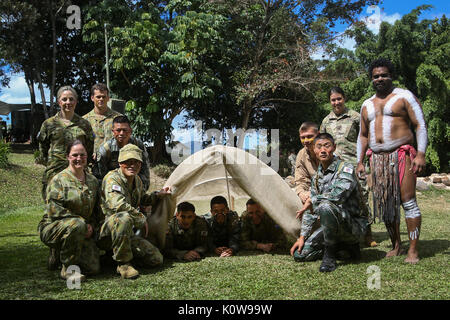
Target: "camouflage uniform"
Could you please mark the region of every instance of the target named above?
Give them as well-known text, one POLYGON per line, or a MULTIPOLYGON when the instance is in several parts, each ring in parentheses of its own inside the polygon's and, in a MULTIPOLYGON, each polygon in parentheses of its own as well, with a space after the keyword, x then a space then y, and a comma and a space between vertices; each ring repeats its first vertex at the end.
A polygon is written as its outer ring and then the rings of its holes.
MULTIPOLYGON (((352 164, 356 169, 357 163, 356 144, 359 133, 360 125, 360 114, 354 110, 346 109, 340 116, 336 116, 332 110, 323 120, 320 128, 320 132, 331 134, 335 140, 336 146, 335 154, 341 159, 352 164)), ((369 202, 369 190, 366 179, 358 179, 362 188, 363 194, 367 208, 367 210, 370 210, 369 202)), ((372 224, 372 219, 369 214, 370 221, 372 224)))
POLYGON ((206 220, 200 216, 196 216, 189 229, 185 230, 180 227, 177 219, 175 216, 169 223, 167 232, 164 252, 168 257, 183 260, 185 254, 192 250, 197 251, 200 255, 204 255, 208 251, 209 237, 208 226, 206 220))
POLYGON ((320 133, 328 133, 332 135, 336 144, 336 148, 335 155, 336 155, 343 160, 351 163, 356 167, 356 144, 359 133, 360 117, 359 113, 350 109, 346 109, 342 114, 338 116, 332 111, 324 118, 320 127, 320 133))
MULTIPOLYGON (((96 159, 97 163, 93 171, 94 175, 99 179, 102 180, 105 175, 110 171, 119 168, 119 164, 118 160, 120 148, 117 143, 117 141, 114 137, 102 144, 98 150, 96 159)), ((129 141, 129 143, 136 145, 142 150, 142 157, 143 159, 141 169, 139 173, 139 177, 140 177, 144 187, 144 190, 147 190, 150 184, 149 157, 143 142, 139 139, 132 136, 129 141)))
POLYGON ((266 213, 264 215, 260 224, 256 225, 253 222, 251 218, 245 210, 241 216, 242 227, 241 236, 241 245, 242 249, 247 250, 255 250, 258 243, 274 243, 276 248, 280 249, 286 247, 286 238, 280 226, 276 224, 274 220, 266 213))
POLYGON ((95 238, 98 233, 99 226, 103 218, 99 205, 100 196, 97 179, 93 175, 86 173, 85 184, 82 184, 73 174, 69 168, 66 168, 52 179, 47 188, 46 213, 43 217, 38 226, 41 241, 51 248, 60 249, 60 261, 66 266, 77 265, 87 273, 96 273, 100 271, 99 251, 95 244, 95 238), (94 233, 89 239, 84 239, 87 232, 87 223, 93 227, 94 233))
POLYGON ((365 208, 361 192, 361 188, 356 177, 354 168, 352 164, 342 161, 335 156, 333 161, 324 172, 320 164, 316 176, 312 179, 311 192, 311 199, 313 206, 313 213, 304 213, 302 222, 301 236, 306 237, 305 245, 308 244, 300 254, 296 251, 294 256, 297 261, 302 261, 313 260, 320 257, 324 245, 334 245, 339 243, 352 244, 359 243, 359 237, 365 234, 368 223, 368 212, 365 208), (309 243, 308 238, 313 236, 317 238, 309 243), (319 220, 321 226, 313 232, 314 228, 318 226, 319 220), (323 241, 319 241, 322 237, 323 241))
POLYGON ((112 129, 112 124, 115 117, 122 115, 122 114, 109 108, 104 115, 100 115, 95 113, 94 109, 82 117, 86 120, 91 124, 95 137, 93 149, 94 152, 97 153, 100 147, 104 142, 109 140, 113 138, 112 129))
POLYGON ((210 212, 204 215, 203 216, 208 224, 209 228, 210 238, 210 250, 213 251, 218 247, 227 247, 233 249, 233 253, 237 253, 239 250, 239 246, 241 227, 238 214, 233 211, 229 211, 226 215, 226 221, 222 224, 218 224, 215 219, 210 212))
POLYGON ((99 247, 105 250, 113 249, 113 259, 120 263, 126 263, 135 258, 137 263, 146 266, 156 266, 162 264, 163 258, 159 250, 147 240, 141 237, 135 235, 133 228, 140 229, 144 227, 146 220, 146 216, 138 210, 141 205, 153 205, 157 202, 157 197, 155 192, 151 194, 145 193, 140 178, 136 174, 132 188, 128 187, 127 179, 119 168, 108 173, 104 178, 102 184, 102 197, 101 206, 106 217, 100 232, 99 247))
POLYGON ((56 115, 46 120, 42 123, 40 131, 38 135, 39 149, 43 162, 46 167, 42 180, 43 185, 42 190, 42 194, 44 201, 46 198, 46 191, 47 185, 53 176, 65 169, 68 165, 68 161, 66 157, 66 148, 69 142, 77 139, 83 142, 86 148, 88 155, 88 163, 92 161, 92 155, 94 143, 94 136, 92 128, 88 121, 75 114, 69 124, 65 124, 59 112, 56 115))

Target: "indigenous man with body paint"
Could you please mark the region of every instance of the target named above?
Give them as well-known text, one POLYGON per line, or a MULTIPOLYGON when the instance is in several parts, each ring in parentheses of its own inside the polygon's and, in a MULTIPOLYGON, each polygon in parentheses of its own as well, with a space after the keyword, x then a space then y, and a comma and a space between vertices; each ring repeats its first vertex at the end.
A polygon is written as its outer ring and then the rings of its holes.
POLYGON ((394 87, 392 81, 394 70, 392 63, 386 59, 377 59, 369 66, 369 72, 376 94, 364 102, 361 109, 360 131, 357 143, 357 152, 358 158, 357 173, 360 175, 364 173, 363 161, 367 151, 370 161, 373 182, 374 208, 374 216, 382 217, 393 245, 393 249, 387 253, 386 257, 397 256, 401 254, 400 245, 400 203, 404 209, 410 245, 405 262, 410 263, 417 263, 419 259, 417 247, 420 233, 421 221, 421 213, 416 202, 416 173, 420 173, 426 167, 425 154, 427 146, 427 131, 423 112, 420 104, 416 97, 408 90, 394 87), (417 150, 413 147, 414 135, 410 128, 411 124, 416 132, 417 150))

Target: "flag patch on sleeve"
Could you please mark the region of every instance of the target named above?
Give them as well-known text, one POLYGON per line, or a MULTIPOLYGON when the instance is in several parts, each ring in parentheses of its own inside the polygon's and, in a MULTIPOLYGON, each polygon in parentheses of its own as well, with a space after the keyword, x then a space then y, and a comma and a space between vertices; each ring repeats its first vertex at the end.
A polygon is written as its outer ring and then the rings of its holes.
POLYGON ((344 167, 343 171, 347 173, 352 174, 353 170, 351 167, 344 167))
POLYGON ((121 192, 122 190, 120 186, 118 185, 112 185, 112 190, 115 191, 121 192))

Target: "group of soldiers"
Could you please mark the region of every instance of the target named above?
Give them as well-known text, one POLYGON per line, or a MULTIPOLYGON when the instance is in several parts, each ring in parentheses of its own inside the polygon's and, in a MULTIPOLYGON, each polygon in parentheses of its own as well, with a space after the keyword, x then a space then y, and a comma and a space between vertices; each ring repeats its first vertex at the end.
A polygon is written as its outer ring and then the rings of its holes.
POLYGON ((404 208, 410 246, 404 262, 414 264, 419 261, 417 245, 419 239, 421 223, 421 213, 416 201, 416 175, 425 169, 425 155, 427 144, 427 130, 422 109, 418 100, 409 90, 393 87, 394 67, 389 60, 381 58, 372 62, 369 68, 369 75, 376 93, 363 103, 360 114, 345 107, 345 93, 340 87, 331 88, 329 95, 332 111, 323 120, 321 126, 310 122, 303 123, 299 130, 300 139, 304 148, 298 153, 295 166, 295 189, 304 206, 296 216, 302 220, 301 235, 291 249, 291 253, 296 261, 309 261, 323 257, 319 271, 326 272, 333 271, 336 267, 336 258, 346 254, 351 258, 360 258, 360 252, 358 238, 363 237, 367 246, 377 246, 372 237, 370 225, 377 216, 384 222, 393 246, 385 257, 397 256, 402 254, 399 228, 400 224, 400 205, 404 208), (369 162, 373 200, 373 220, 370 215, 366 169, 364 160, 367 155, 369 162), (412 146, 417 140, 417 150, 412 146))
MULTIPOLYGON (((270 252, 287 244, 283 231, 260 205, 251 199, 246 204, 246 211, 240 216, 229 208, 225 198, 216 195, 210 202, 210 212, 202 216, 196 215, 194 205, 188 202, 178 203, 175 215, 168 225, 165 247, 159 249, 147 240, 149 229, 147 214, 162 198, 171 195, 170 186, 149 194, 149 169, 148 155, 142 142, 132 135, 132 129, 126 117, 108 108, 109 92, 104 84, 95 84, 90 94, 95 108, 82 118, 74 112, 78 96, 74 89, 68 86, 60 88, 57 94, 60 112, 43 123, 38 139, 45 166, 42 194, 46 202, 46 212, 38 227, 42 241, 50 247, 48 267, 54 270, 61 264, 61 278, 68 279, 67 267, 78 264, 86 275, 100 272, 100 255, 109 256, 117 263, 117 271, 124 279, 133 279, 139 276, 136 266, 160 266, 164 256, 189 261, 199 259, 209 252, 221 257, 234 256, 240 249, 270 252)), ((427 135, 423 114, 417 99, 407 90, 393 87, 392 79, 394 72, 392 64, 387 59, 378 59, 371 64, 369 72, 376 94, 365 101, 360 114, 345 107, 345 95, 341 88, 335 87, 329 93, 332 110, 319 126, 310 122, 303 123, 298 131, 303 147, 296 157, 295 174, 296 191, 304 206, 296 213, 302 224, 300 236, 289 250, 295 261, 309 261, 321 259, 320 272, 329 272, 336 269, 336 259, 347 258, 356 259, 360 257, 360 238, 369 246, 375 246, 370 229, 371 221, 364 161, 366 154, 370 155, 370 169, 372 174, 374 215, 383 218, 394 248, 386 256, 400 255, 400 204, 404 207, 410 243, 406 262, 415 263, 419 260, 416 245, 420 235, 421 215, 415 199, 415 174, 424 169, 427 135), (415 128, 418 147, 418 152, 413 148, 414 138, 410 125, 415 128)), ((85 279, 84 275, 78 274, 79 279, 85 279)))

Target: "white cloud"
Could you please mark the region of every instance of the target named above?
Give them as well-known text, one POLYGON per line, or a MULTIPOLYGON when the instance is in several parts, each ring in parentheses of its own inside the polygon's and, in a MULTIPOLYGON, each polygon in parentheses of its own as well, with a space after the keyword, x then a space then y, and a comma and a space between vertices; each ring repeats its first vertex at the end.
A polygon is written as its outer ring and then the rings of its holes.
POLYGON ((366 15, 361 17, 360 20, 365 22, 369 30, 371 30, 374 34, 378 34, 380 28, 381 22, 387 22, 390 24, 394 24, 396 21, 401 19, 402 15, 399 13, 395 13, 391 15, 388 15, 384 12, 377 6, 369 6, 366 10, 366 15))
MULTIPOLYGON (((22 74, 11 76, 11 80, 8 87, 2 87, 0 94, 0 101, 13 104, 26 104, 31 103, 30 95, 29 90, 24 77, 22 74)), ((35 85, 36 102, 39 103, 42 101, 41 96, 39 89, 37 85, 35 85)), ((47 101, 50 95, 48 88, 44 87, 44 91, 47 101)))

